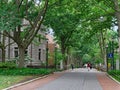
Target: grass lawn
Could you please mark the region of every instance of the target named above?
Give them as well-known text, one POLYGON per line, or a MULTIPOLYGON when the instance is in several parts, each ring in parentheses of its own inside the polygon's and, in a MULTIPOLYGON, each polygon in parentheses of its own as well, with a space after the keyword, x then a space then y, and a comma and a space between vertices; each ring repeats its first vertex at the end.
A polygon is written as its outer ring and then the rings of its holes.
POLYGON ((10 86, 22 81, 26 79, 24 78, 27 78, 27 76, 14 76, 8 75, 10 76, 4 75, 0 75, 0 90, 2 89, 10 86))
POLYGON ((53 72, 55 70, 45 69, 37 69, 27 68, 19 69, 15 68, 17 69, 0 69, 0 90, 8 87, 15 84, 29 80, 34 78, 48 74, 53 72))

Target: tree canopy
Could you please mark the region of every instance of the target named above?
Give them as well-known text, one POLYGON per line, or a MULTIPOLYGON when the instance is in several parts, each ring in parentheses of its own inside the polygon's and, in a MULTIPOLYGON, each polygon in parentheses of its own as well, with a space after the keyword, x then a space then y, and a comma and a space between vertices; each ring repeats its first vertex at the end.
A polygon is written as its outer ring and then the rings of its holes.
MULTIPOLYGON (((101 59, 104 64, 106 64, 106 51, 105 46, 110 42, 110 38, 114 37, 113 36, 117 39, 120 35, 120 22, 119 24, 120 16, 119 12, 120 10, 119 5, 119 1, 117 0, 112 1, 100 0, 89 0, 91 1, 85 0, 50 0, 48 4, 48 0, 15 0, 17 1, 11 0, 1 0, 0 5, 1 6, 0 11, 0 30, 4 31, 5 35, 13 39, 17 44, 20 50, 24 51, 28 46, 34 38, 37 33, 41 27, 42 21, 44 20, 44 25, 48 27, 53 29, 56 40, 60 45, 63 55, 67 54, 73 51, 82 51, 81 57, 83 57, 87 56, 92 59, 97 59, 97 58, 101 59), (118 26, 118 33, 114 30, 114 26, 118 26), (12 30, 13 34, 13 35, 9 34, 8 31, 12 30), (115 33, 111 35, 110 34, 110 37, 108 33, 115 33), (44 18, 45 16, 45 21, 44 18)), ((116 46, 118 46, 117 43, 116 46)), ((21 60, 23 59, 22 57, 21 60)))
MULTIPOLYGON (((104 0, 98 1, 100 0, 93 0, 88 2, 88 0, 75 0, 77 1, 71 0, 70 1, 64 0, 57 0, 59 1, 52 0, 49 4, 49 9, 48 9, 44 24, 53 29, 55 33, 56 38, 60 44, 62 49, 65 50, 70 49, 71 47, 78 50, 78 51, 81 50, 84 57, 84 54, 88 54, 92 56, 92 58, 97 58, 101 59, 103 63, 107 62, 104 60, 106 56, 105 51, 105 47, 108 42, 107 43, 108 37, 108 36, 105 35, 108 33, 108 30, 113 30, 113 28, 116 24, 115 13, 114 3, 111 1, 107 2, 104 0)), ((111 39, 112 37, 112 36, 110 37, 111 39)), ((68 52, 67 51, 63 51, 66 52, 68 52)))

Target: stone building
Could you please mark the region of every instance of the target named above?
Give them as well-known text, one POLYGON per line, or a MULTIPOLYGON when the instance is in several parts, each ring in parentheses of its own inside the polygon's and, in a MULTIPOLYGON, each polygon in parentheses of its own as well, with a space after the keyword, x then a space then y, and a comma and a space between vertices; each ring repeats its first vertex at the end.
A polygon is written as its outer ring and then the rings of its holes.
MULTIPOLYGON (((54 57, 55 43, 52 36, 48 34, 46 36, 46 31, 42 30, 41 30, 37 33, 43 37, 44 38, 41 38, 35 37, 31 44, 28 47, 25 52, 26 57, 25 61, 26 59, 26 65, 32 64, 33 65, 38 65, 38 66, 42 64, 45 64, 48 57, 48 65, 50 66, 54 65, 54 57), (50 54, 49 57, 46 53, 48 52, 50 54), (48 38, 48 42, 47 40, 48 38), (48 47, 48 51, 47 49, 48 47)), ((17 44, 16 43, 15 44, 13 40, 7 37, 5 37, 5 46, 6 44, 5 53, 5 57, 7 61, 14 60, 18 61, 17 60, 16 58, 18 58, 19 53, 17 44), (9 44, 11 45, 8 45, 9 44)), ((27 20, 23 19, 22 26, 23 26, 22 29, 25 29, 29 24, 29 22, 27 20)), ((2 51, 0 48, 0 61, 2 61, 2 51)), ((3 39, 1 38, 4 36, 0 35, 0 41, 1 43, 3 39)), ((46 28, 43 26, 42 24, 42 28, 46 28)), ((11 34, 13 33, 11 32, 10 32, 11 34)))
MULTIPOLYGON (((41 65, 39 64, 44 63, 45 63, 46 57, 46 45, 47 43, 45 37, 46 39, 46 34, 44 33, 47 33, 43 30, 39 30, 38 34, 42 36, 44 39, 43 39, 36 37, 34 39, 30 45, 28 47, 25 52, 26 56, 27 56, 26 61, 28 58, 27 64, 41 65)), ((5 56, 6 60, 13 60, 18 57, 19 53, 17 44, 16 43, 15 44, 13 40, 7 37, 5 37, 5 46, 6 44, 5 52, 5 56), (11 43, 13 44, 10 44, 11 43), (11 45, 8 45, 9 44, 11 45)), ((22 25, 21 25, 22 27, 21 31, 29 26, 29 21, 28 21, 24 19, 23 20, 22 25)), ((2 51, 0 48, 0 62, 2 58, 2 51)), ((0 37, 0 42, 3 42, 3 38, 2 40, 3 36, 1 34, 0 37)), ((41 27, 44 28, 45 28, 43 24, 41 27)), ((9 33, 12 34, 12 32, 9 33)))
MULTIPOLYGON (((35 38, 35 43, 33 39, 33 41, 28 47, 25 52, 26 57, 25 61, 26 59, 26 65, 40 66, 41 64, 45 64, 46 62, 47 57, 48 57, 48 66, 54 66, 55 64, 55 47, 56 45, 54 41, 54 37, 52 35, 48 34, 47 33, 47 36, 45 32, 41 32, 40 30, 39 34, 41 34, 44 39, 35 38), (49 56, 46 56, 47 54, 46 55, 47 52, 46 48, 48 48, 48 55, 49 56)), ((13 40, 9 39, 11 38, 6 37, 5 40, 5 45, 7 45, 7 46, 5 50, 5 57, 7 61, 16 60, 16 62, 19 54, 19 52, 17 44, 13 43, 13 40), (7 44, 12 43, 14 44, 9 45, 7 44)), ((2 61, 2 52, 0 48, 0 61, 2 61)))
MULTIPOLYGON (((31 60, 32 60, 32 64, 35 65, 40 65, 41 63, 45 63, 46 57, 46 40, 44 39, 35 38, 35 41, 34 43, 34 40, 33 41, 28 47, 25 52, 26 55, 28 60, 27 64, 31 64, 31 60), (36 44, 35 42, 37 42, 36 44)), ((5 50, 6 52, 5 56, 6 60, 13 60, 18 57, 19 51, 18 53, 18 48, 17 44, 13 43, 14 44, 9 45, 8 44, 13 42, 13 40, 12 40, 7 37, 5 39, 5 45, 8 45, 6 48, 5 50)), ((41 34, 44 38, 45 36, 45 32, 39 32, 39 34, 41 34)), ((0 62, 2 58, 2 50, 0 50, 0 62)))

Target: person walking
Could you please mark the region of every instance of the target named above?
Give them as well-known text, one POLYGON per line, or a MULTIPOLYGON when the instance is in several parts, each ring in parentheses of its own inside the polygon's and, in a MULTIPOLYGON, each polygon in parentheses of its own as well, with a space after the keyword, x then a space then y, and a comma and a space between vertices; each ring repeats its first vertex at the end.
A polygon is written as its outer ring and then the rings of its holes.
POLYGON ((72 63, 71 65, 72 71, 74 69, 74 65, 72 63))
POLYGON ((87 66, 88 70, 89 72, 91 67, 91 66, 92 65, 88 62, 87 66))
POLYGON ((90 69, 92 69, 92 64, 90 64, 90 69))

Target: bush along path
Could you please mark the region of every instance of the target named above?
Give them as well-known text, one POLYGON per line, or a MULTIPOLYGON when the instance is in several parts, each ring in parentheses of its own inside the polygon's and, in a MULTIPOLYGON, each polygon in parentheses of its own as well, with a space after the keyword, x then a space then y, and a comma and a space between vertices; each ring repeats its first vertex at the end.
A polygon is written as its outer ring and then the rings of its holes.
POLYGON ((39 77, 46 75, 47 75, 54 72, 54 70, 52 69, 37 69, 33 68, 35 69, 31 68, 0 68, 0 90, 2 89, 18 83, 33 79, 39 77))
POLYGON ((119 82, 120 82, 120 70, 112 70, 107 73, 119 82))

